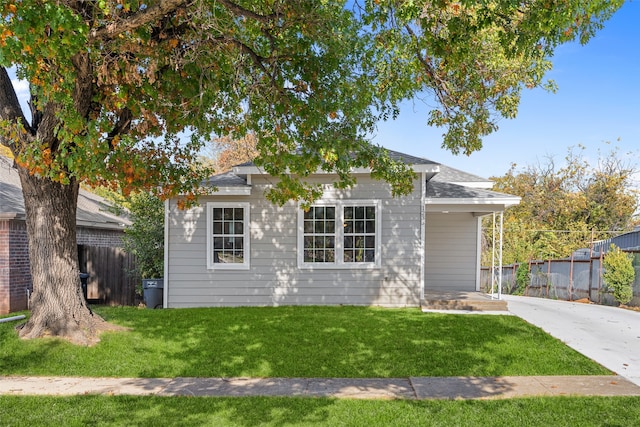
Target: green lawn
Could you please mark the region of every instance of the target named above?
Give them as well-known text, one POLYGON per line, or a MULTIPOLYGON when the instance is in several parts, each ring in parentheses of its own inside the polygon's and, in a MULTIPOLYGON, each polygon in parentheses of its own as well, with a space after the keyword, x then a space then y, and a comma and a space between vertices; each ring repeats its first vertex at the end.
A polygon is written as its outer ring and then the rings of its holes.
POLYGON ((154 426, 318 426, 498 426, 555 426, 640 426, 640 398, 540 398, 487 401, 472 401, 344 400, 308 398, 223 398, 98 396, 57 397, 22 397, 0 396, 0 426, 154 426))
POLYGON ((279 377, 397 377, 422 376, 571 375, 608 374, 607 370, 536 328, 514 316, 426 314, 416 309, 388 309, 361 307, 285 307, 148 310, 129 307, 100 307, 95 310, 111 322, 128 327, 131 331, 105 334, 99 344, 89 348, 77 347, 56 339, 24 341, 18 339, 14 330, 15 322, 0 324, 0 374, 132 377, 224 376, 279 377))

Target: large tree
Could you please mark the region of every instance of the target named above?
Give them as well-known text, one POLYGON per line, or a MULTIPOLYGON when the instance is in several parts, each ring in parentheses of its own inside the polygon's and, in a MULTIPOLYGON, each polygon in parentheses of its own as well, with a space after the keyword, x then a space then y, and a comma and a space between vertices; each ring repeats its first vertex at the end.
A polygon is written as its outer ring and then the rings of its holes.
POLYGON ((280 203, 292 198, 312 200, 320 191, 303 179, 318 168, 337 172, 339 187, 353 184, 352 167, 370 167, 375 177, 388 180, 395 195, 409 191, 412 175, 405 166, 391 162, 382 150, 366 141, 378 120, 395 116, 400 101, 426 91, 435 101, 427 123, 445 127, 443 145, 455 152, 469 153, 481 148, 481 137, 495 130, 498 117, 514 117, 523 87, 554 86, 543 78, 550 65, 549 59, 558 44, 577 38, 585 42, 622 3, 599 0, 573 0, 489 1, 377 0, 362 2, 290 0, 96 0, 8 0, 0 8, 0 142, 14 153, 25 200, 33 285, 32 316, 20 333, 24 338, 58 334, 79 342, 91 342, 104 322, 87 309, 80 291, 75 243, 75 210, 79 184, 104 185, 125 190, 150 189, 165 197, 180 193, 192 194, 202 176, 192 164, 203 141, 226 134, 238 140, 252 131, 258 140, 256 164, 280 179, 268 197, 280 203), (12 68, 30 87, 29 111, 22 111, 7 69, 12 68))

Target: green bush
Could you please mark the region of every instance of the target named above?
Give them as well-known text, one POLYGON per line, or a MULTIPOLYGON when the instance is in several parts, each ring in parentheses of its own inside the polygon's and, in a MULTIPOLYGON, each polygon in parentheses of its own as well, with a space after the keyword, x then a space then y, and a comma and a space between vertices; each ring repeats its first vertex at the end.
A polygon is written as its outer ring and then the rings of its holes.
POLYGON ((603 277, 606 290, 612 293, 614 297, 619 303, 624 304, 628 303, 633 297, 633 290, 632 285, 635 278, 635 271, 632 264, 632 256, 624 252, 619 248, 612 244, 610 250, 604 258, 603 263, 604 270, 603 277))
POLYGON ((164 273, 164 203, 157 197, 147 193, 138 193, 133 196, 129 202, 129 208, 132 225, 125 229, 124 243, 126 251, 136 256, 136 269, 142 278, 162 278, 164 273))
POLYGON ((529 266, 526 262, 518 265, 516 272, 515 283, 515 288, 513 292, 514 295, 524 295, 527 287, 530 283, 531 276, 529 270, 529 266))

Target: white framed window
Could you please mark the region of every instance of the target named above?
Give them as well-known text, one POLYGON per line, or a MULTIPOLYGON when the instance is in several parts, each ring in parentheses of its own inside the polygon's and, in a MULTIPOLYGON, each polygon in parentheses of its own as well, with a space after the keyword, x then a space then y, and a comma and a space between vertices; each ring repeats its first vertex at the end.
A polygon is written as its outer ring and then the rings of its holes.
POLYGON ((380 266, 381 228, 381 205, 379 200, 352 200, 348 201, 319 201, 307 210, 300 207, 298 217, 298 267, 303 268, 374 268, 380 266))
POLYGON ((249 203, 208 202, 207 207, 207 269, 250 269, 250 246, 249 229, 250 207, 249 203))

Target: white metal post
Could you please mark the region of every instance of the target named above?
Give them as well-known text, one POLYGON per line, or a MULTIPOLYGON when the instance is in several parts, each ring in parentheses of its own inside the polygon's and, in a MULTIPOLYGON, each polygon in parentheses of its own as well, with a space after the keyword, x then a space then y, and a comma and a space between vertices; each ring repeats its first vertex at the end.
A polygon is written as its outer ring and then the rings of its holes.
POLYGON ((491 294, 492 300, 494 296, 495 274, 495 229, 496 223, 495 212, 493 212, 492 217, 492 251, 491 274, 491 294))
POLYGON ((502 279, 502 273, 503 267, 502 269, 503 245, 503 213, 501 210, 500 215, 500 227, 499 250, 499 264, 498 287, 498 299, 501 299, 502 279))

